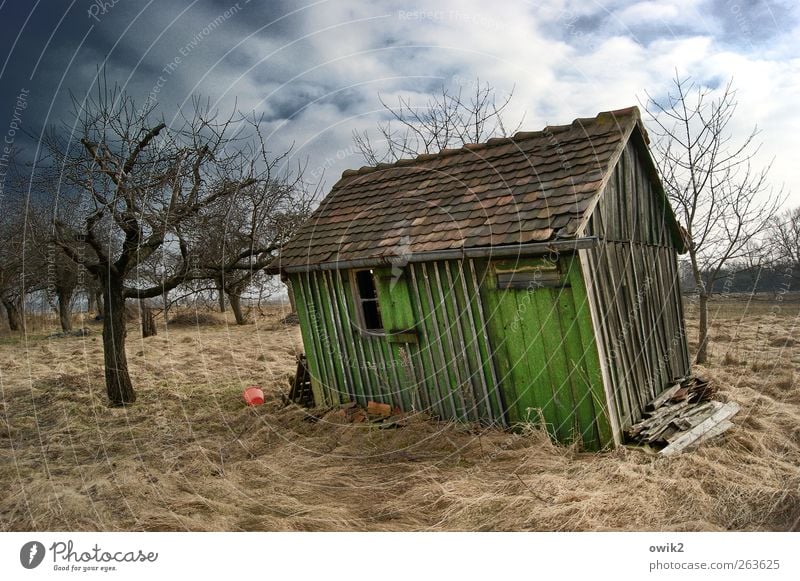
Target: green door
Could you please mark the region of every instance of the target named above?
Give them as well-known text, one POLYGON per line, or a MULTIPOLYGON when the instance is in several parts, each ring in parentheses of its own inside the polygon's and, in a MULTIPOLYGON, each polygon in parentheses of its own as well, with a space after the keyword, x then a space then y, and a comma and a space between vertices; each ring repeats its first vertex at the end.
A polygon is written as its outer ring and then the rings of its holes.
POLYGON ((493 356, 510 421, 544 424, 549 433, 562 443, 582 442, 587 449, 598 449, 611 442, 598 354, 594 339, 589 309, 577 257, 562 256, 557 258, 531 258, 493 261, 489 263, 482 296, 487 308, 493 356))

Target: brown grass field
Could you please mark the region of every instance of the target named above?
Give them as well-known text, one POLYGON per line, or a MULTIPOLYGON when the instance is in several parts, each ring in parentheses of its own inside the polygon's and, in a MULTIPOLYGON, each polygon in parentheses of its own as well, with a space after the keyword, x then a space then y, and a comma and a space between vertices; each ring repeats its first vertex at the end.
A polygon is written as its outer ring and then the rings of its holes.
MULTIPOLYGON (((129 331, 128 356, 139 399, 134 406, 116 410, 106 406, 99 325, 92 323, 89 337, 47 339, 55 327, 55 319, 34 321, 26 338, 0 333, 0 483, 0 522, 3 530, 135 531, 368 530, 533 530, 556 531, 593 530, 797 530, 800 508, 800 302, 715 301, 710 365, 695 367, 695 372, 716 382, 721 399, 735 400, 743 407, 732 430, 694 451, 667 459, 646 448, 625 447, 606 453, 587 453, 554 444, 539 430, 512 432, 435 421, 419 416, 401 429, 379 429, 376 425, 311 422, 297 406, 282 407, 277 397, 294 371, 294 355, 301 348, 299 327, 282 325, 277 310, 242 328, 228 323, 159 327, 159 336, 142 341, 134 324, 129 331), (261 384, 269 396, 266 405, 248 409, 240 396, 248 384, 261 384)), ((695 307, 686 305, 690 339, 696 339, 695 307)))

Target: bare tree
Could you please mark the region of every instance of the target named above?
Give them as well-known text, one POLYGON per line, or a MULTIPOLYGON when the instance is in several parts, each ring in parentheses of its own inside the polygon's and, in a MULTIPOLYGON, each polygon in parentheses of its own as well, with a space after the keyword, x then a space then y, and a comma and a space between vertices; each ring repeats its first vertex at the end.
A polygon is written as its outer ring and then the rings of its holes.
POLYGON ((23 181, 16 160, 15 150, 10 157, 10 162, 0 185, 0 302, 5 310, 9 327, 13 331, 25 331, 25 297, 34 281, 32 276, 35 270, 29 265, 31 246, 27 210, 23 194, 23 181))
POLYGON ((26 292, 26 276, 31 271, 26 271, 24 259, 25 255, 23 247, 26 241, 24 216, 17 209, 4 206, 0 215, 0 301, 5 309, 9 328, 13 331, 25 331, 24 299, 26 292))
POLYGON ((72 331, 72 315, 73 303, 77 293, 88 277, 82 267, 67 257, 64 252, 53 240, 53 217, 66 224, 76 225, 77 217, 77 199, 66 196, 61 197, 55 194, 52 189, 37 189, 27 201, 27 232, 30 237, 30 251, 27 256, 27 264, 32 273, 32 284, 28 287, 30 291, 41 291, 49 304, 56 309, 62 331, 67 332, 72 331))
POLYGON ((76 106, 75 113, 80 142, 65 142, 52 133, 47 140, 48 149, 61 172, 62 180, 83 191, 83 220, 79 231, 56 220, 55 241, 74 262, 85 266, 99 281, 103 295, 103 336, 106 388, 112 406, 135 402, 135 392, 129 375, 125 350, 125 300, 158 297, 195 275, 197 270, 196 258, 191 254, 186 228, 199 215, 264 180, 267 171, 259 165, 266 146, 257 136, 253 122, 237 113, 222 118, 206 104, 195 98, 189 111, 172 126, 155 118, 154 104, 138 109, 131 97, 101 82, 96 96, 76 106), (173 272, 166 273, 160 284, 145 286, 137 277, 137 268, 151 259, 164 246, 175 249, 180 258, 173 272))
POLYGON ((289 238, 308 215, 312 201, 317 192, 309 190, 302 179, 303 167, 290 174, 277 171, 284 158, 280 156, 273 159, 262 159, 266 174, 265 179, 230 196, 225 202, 199 214, 191 230, 195 237, 192 243, 198 250, 199 277, 212 281, 217 289, 220 311, 224 312, 224 298, 227 297, 237 324, 245 324, 248 320, 242 309, 241 298, 252 283, 274 259, 278 250, 289 238))
POLYGON ((800 282, 800 207, 789 209, 783 213, 773 218, 766 246, 768 249, 773 267, 783 270, 784 277, 790 284, 800 282))
MULTIPOLYGON (((773 259, 780 264, 790 265, 794 270, 800 270, 800 206, 786 211, 773 219, 769 238, 770 246, 774 254, 773 259)), ((796 275, 800 276, 800 272, 796 275)))
POLYGON ((413 157, 422 153, 437 153, 442 149, 460 147, 466 144, 483 142, 492 137, 506 136, 517 131, 521 125, 522 121, 509 131, 502 117, 513 96, 513 90, 499 101, 495 90, 487 83, 482 84, 479 79, 466 91, 460 85, 454 93, 443 84, 439 93, 430 97, 423 106, 414 106, 410 98, 399 97, 396 106, 391 106, 379 97, 382 106, 389 115, 390 120, 378 125, 379 138, 375 142, 366 131, 353 134, 354 142, 367 163, 371 165, 413 157))
POLYGON ((667 98, 657 99, 649 95, 645 107, 649 115, 655 139, 654 149, 665 189, 680 221, 684 224, 690 240, 688 254, 692 273, 699 295, 699 333, 696 363, 707 362, 709 337, 708 304, 715 282, 724 272, 725 266, 739 262, 751 255, 756 240, 765 230, 769 221, 782 203, 782 193, 774 193, 767 182, 770 165, 760 168, 754 167, 754 159, 760 146, 754 142, 759 130, 755 127, 741 142, 735 142, 731 133, 731 124, 736 111, 737 103, 731 81, 716 93, 695 83, 688 77, 683 78, 676 73, 667 98))
POLYGON ((157 335, 157 328, 155 322, 154 314, 152 308, 146 299, 140 299, 139 304, 142 337, 146 338, 157 335))

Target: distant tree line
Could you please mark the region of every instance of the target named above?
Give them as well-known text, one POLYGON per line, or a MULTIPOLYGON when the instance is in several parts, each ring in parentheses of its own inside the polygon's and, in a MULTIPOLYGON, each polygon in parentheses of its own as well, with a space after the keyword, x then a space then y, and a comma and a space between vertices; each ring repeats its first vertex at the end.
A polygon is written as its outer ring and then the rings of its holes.
MULTIPOLYGON (((702 272, 702 276, 715 295, 758 293, 763 294, 782 294, 788 292, 800 292, 800 274, 795 266, 787 264, 778 264, 774 265, 753 266, 740 269, 726 268, 714 279, 712 284, 710 273, 702 272)), ((684 293, 695 294, 699 292, 688 264, 681 264, 681 285, 684 293)))

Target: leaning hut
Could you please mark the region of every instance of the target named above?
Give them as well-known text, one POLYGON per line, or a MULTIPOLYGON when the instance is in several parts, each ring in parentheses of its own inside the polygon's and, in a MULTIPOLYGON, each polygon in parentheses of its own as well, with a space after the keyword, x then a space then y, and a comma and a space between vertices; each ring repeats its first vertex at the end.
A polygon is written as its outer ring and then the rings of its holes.
POLYGON ((347 171, 281 254, 277 264, 295 297, 316 405, 377 401, 405 410, 423 410, 441 418, 507 425, 523 422, 542 423, 559 442, 578 442, 588 450, 620 443, 622 431, 640 418, 647 402, 690 372, 676 256, 685 250, 685 241, 649 153, 647 135, 635 106, 555 126, 387 164, 347 171))

